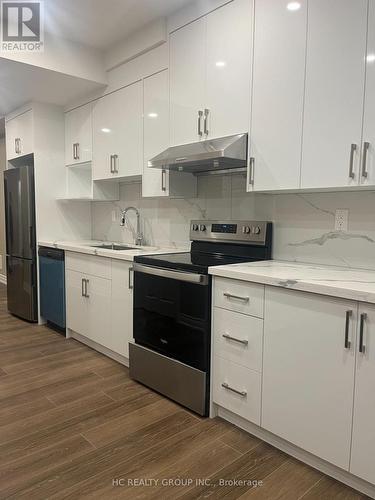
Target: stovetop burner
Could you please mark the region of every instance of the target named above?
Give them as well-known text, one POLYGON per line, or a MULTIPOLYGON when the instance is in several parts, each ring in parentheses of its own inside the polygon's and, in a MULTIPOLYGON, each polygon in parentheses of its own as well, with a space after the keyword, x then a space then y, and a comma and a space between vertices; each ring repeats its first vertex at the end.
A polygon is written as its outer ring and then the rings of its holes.
POLYGON ((192 241, 191 252, 181 253, 173 253, 161 255, 135 256, 135 262, 155 267, 185 271, 203 274, 208 274, 208 268, 212 266, 271 259, 272 235, 272 223, 255 221, 191 221, 190 236, 192 241))

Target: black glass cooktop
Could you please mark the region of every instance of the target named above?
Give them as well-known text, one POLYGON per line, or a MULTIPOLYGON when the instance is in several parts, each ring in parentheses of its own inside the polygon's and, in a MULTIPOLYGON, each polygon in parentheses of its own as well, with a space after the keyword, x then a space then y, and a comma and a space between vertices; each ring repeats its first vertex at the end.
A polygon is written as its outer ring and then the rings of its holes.
POLYGON ((160 255, 140 256, 135 257, 136 262, 152 266, 170 269, 183 270, 204 274, 208 274, 208 267, 213 266, 231 264, 243 262, 248 262, 258 260, 250 257, 241 257, 222 254, 211 254, 196 252, 189 252, 185 253, 176 253, 160 255))

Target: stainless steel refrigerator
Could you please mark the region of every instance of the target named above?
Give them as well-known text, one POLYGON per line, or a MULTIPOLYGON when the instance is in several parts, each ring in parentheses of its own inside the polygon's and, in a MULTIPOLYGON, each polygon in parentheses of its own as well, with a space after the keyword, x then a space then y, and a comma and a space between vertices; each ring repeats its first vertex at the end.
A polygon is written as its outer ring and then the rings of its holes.
POLYGON ((5 170, 4 175, 6 234, 7 293, 8 305, 9 312, 23 319, 34 322, 38 320, 37 293, 37 264, 35 218, 35 203, 34 170, 33 165, 29 164, 5 170))

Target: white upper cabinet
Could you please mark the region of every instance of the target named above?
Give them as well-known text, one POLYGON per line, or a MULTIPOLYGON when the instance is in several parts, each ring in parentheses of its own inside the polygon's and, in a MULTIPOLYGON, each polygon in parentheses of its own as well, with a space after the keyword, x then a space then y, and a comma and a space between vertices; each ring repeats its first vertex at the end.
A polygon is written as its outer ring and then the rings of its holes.
POLYGON ((356 345, 357 354, 353 428, 352 443, 352 450, 350 472, 375 485, 375 468, 374 464, 375 434, 374 424, 375 420, 375 398, 374 391, 375 369, 375 306, 366 304, 359 307, 359 330, 358 341, 356 345))
POLYGON ((172 33, 170 37, 170 93, 171 115, 171 145, 181 144, 249 131, 249 125, 252 22, 252 2, 248 0, 235 0, 204 17, 172 33))
POLYGON ((370 0, 369 5, 368 36, 366 60, 366 83, 365 96, 364 119, 363 129, 362 152, 360 182, 364 185, 375 185, 375 0, 370 0))
POLYGON ((301 188, 322 188, 358 185, 359 179, 365 73, 365 62, 368 0, 314 0, 309 3, 307 51, 305 105, 304 115, 301 182, 301 188))
POLYGON ((349 470, 353 406, 357 309, 357 303, 345 300, 271 287, 266 287, 265 303, 262 416, 262 427, 305 450, 344 469, 349 470))
POLYGON ((171 144, 174 145, 195 142, 203 137, 203 119, 197 115, 204 109, 204 85, 205 63, 205 48, 204 43, 206 31, 206 19, 202 18, 171 34, 170 39, 170 86, 171 144))
POLYGON ((216 10, 206 17, 206 64, 205 110, 207 115, 206 122, 206 134, 207 138, 222 137, 249 131, 250 104, 251 60, 252 31, 253 21, 252 1, 247 0, 234 0, 234 1, 216 10))
POLYGON ((143 83, 144 87, 144 160, 142 180, 142 197, 194 197, 196 194, 196 177, 187 173, 172 172, 148 167, 148 161, 169 147, 169 88, 168 71, 165 70, 161 72, 144 79, 143 83))
POLYGON ((288 10, 286 0, 256 0, 255 8, 254 58, 252 107, 250 140, 251 144, 250 151, 252 171, 249 176, 248 189, 256 191, 268 190, 299 189, 301 158, 303 110, 307 21, 307 0, 301 0, 299 10, 288 10))
POLYGON ((141 175, 143 158, 142 99, 142 82, 137 82, 103 97, 95 103, 93 111, 93 179, 98 180, 122 178, 141 175))
POLYGON ((65 115, 65 165, 71 165, 81 163, 90 162, 92 159, 92 107, 91 102, 85 105, 68 112, 65 115))
POLYGON ((25 155, 33 153, 33 114, 32 110, 29 110, 7 121, 6 122, 6 152, 7 160, 11 160, 25 155))

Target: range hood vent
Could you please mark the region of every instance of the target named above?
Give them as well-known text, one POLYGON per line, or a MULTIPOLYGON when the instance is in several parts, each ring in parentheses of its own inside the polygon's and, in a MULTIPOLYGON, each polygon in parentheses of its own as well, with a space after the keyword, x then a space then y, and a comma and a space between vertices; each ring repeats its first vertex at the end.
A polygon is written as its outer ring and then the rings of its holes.
POLYGON ((247 165, 247 143, 248 135, 245 133, 226 137, 208 140, 184 145, 171 147, 153 158, 148 163, 148 167, 197 174, 205 172, 222 170, 238 169, 247 165))

